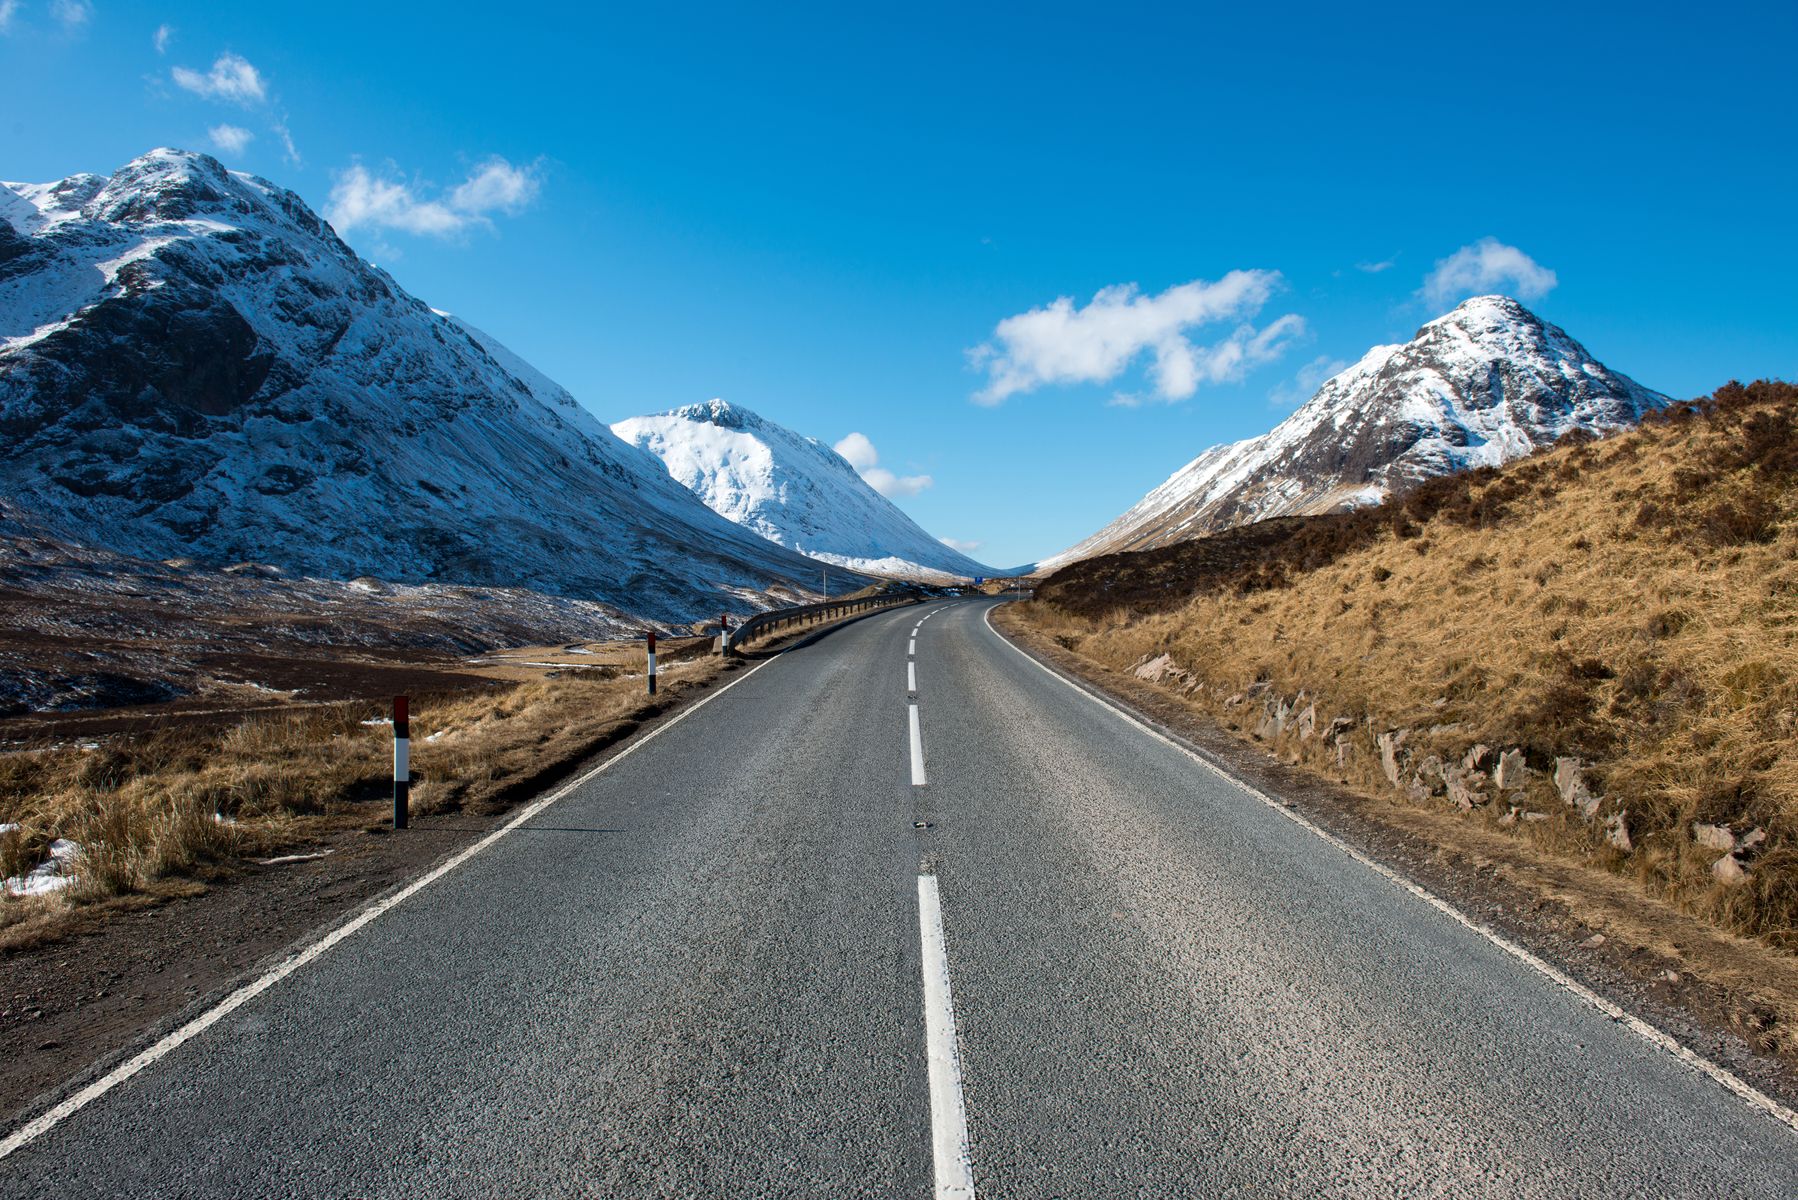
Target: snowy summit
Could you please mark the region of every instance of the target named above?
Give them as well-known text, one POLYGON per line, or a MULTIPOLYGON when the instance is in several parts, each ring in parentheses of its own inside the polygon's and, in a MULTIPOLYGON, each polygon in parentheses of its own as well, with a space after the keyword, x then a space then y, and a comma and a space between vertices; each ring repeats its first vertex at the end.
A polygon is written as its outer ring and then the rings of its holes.
POLYGON ((665 464, 670 474, 715 512, 775 542, 816 559, 852 569, 917 580, 944 581, 993 574, 992 570, 941 543, 870 486, 840 454, 815 438, 804 437, 741 406, 716 399, 659 414, 629 419, 612 425, 614 434, 652 453, 665 464))
POLYGON ((8 447, 0 468, 0 515, 29 515, 36 527, 64 539, 149 559, 185 557, 220 566, 247 560, 318 577, 507 586, 596 600, 649 619, 686 622, 728 608, 760 607, 815 580, 810 562, 720 518, 600 423, 568 393, 488 336, 407 294, 384 272, 364 261, 292 192, 199 154, 162 148, 128 163, 109 178, 82 174, 53 184, 0 184, 0 421, 8 447))
POLYGON ((1359 362, 1326 381, 1304 405, 1266 435, 1212 448, 1180 470, 1115 521, 1079 544, 1038 564, 1042 570, 1096 555, 1153 548, 1276 516, 1316 514, 1377 503, 1392 491, 1431 477, 1521 458, 1577 429, 1602 435, 1630 427, 1670 399, 1606 368, 1572 337, 1507 296, 1474 297, 1421 328, 1409 343, 1373 347, 1359 362))

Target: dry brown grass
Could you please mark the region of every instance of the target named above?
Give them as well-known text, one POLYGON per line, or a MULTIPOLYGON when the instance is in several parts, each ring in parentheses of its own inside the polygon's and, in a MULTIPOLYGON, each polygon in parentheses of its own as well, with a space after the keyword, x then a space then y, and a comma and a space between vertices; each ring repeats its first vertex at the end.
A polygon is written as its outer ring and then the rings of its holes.
POLYGON ((1412 765, 1433 754, 1452 765, 1476 744, 1523 748, 1536 774, 1522 795, 1501 799, 1489 785, 1473 819, 1500 822, 1549 850, 1602 864, 1726 927, 1798 951, 1798 521, 1798 387, 1765 383, 1726 389, 1623 437, 1560 447, 1510 467, 1442 482, 1353 518, 1321 518, 1264 535, 1259 556, 1199 545, 1093 562, 1044 583, 1029 618, 1085 655, 1119 668, 1167 652, 1187 675, 1168 684, 1250 735, 1261 712, 1256 692, 1315 702, 1320 733, 1304 739, 1290 726, 1273 738, 1276 751, 1373 792, 1391 794, 1374 741, 1381 732, 1406 728, 1412 765), (1560 800, 1547 776, 1557 755, 1582 758, 1605 815, 1624 813, 1633 846, 1622 851, 1560 800), (1692 822, 1767 831, 1741 884, 1718 883, 1711 870, 1720 853, 1694 844, 1692 822), (1322 732, 1336 716, 1352 720, 1346 763, 1322 732), (1548 818, 1520 822, 1512 807, 1548 818))
MULTIPOLYGON (((0 927, 31 921, 38 926, 59 910, 158 888, 171 880, 206 877, 243 856, 266 854, 337 828, 385 821, 390 815, 392 737, 390 726, 362 724, 378 711, 367 704, 342 704, 254 718, 221 730, 178 728, 108 741, 93 748, 58 747, 0 755, 0 822, 17 822, 20 830, 0 837, 0 874, 16 875, 42 862, 53 839, 69 838, 84 848, 78 884, 51 898, 0 900, 0 927)), ((412 811, 417 814, 498 807, 545 776, 629 731, 718 669, 714 659, 666 671, 662 695, 653 704, 644 696, 642 679, 605 678, 595 671, 544 678, 501 691, 414 697, 412 723, 412 811)))

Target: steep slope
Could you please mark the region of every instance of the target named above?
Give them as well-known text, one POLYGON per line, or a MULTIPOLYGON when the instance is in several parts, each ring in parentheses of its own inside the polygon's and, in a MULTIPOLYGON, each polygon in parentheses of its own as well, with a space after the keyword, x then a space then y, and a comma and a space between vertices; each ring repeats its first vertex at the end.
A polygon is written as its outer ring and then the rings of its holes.
POLYGON ((567 393, 477 330, 430 309, 357 255, 293 193, 197 154, 158 149, 105 178, 85 175, 46 185, 0 184, 0 431, 9 452, 0 464, 0 508, 64 538, 144 558, 190 557, 218 565, 250 559, 317 576, 518 587, 600 601, 647 618, 682 622, 725 607, 756 607, 768 589, 810 582, 810 563, 716 516, 639 451, 622 443, 567 393))
POLYGON ((662 459, 672 476, 717 513, 780 544, 831 564, 908 578, 932 580, 993 574, 988 568, 943 545, 867 484, 844 458, 818 440, 801 436, 742 407, 715 400, 652 416, 633 418, 611 426, 617 435, 662 459))
POLYGON ((1408 344, 1373 347, 1359 362, 1326 382, 1311 399, 1267 435, 1207 450, 1099 533, 1038 565, 1044 570, 1093 555, 1158 547, 1274 516, 1314 514, 1377 503, 1391 491, 1434 476, 1512 461, 1577 429, 1603 434, 1632 426, 1669 399, 1607 369, 1570 336, 1505 296, 1470 298, 1448 314, 1424 325, 1408 344))

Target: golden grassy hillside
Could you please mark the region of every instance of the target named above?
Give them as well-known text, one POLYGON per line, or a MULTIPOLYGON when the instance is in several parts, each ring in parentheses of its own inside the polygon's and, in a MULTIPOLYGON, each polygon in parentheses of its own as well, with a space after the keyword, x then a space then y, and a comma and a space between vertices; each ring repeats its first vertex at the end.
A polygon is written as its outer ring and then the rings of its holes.
POLYGON ((1761 382, 1677 407, 1628 435, 1561 446, 1510 466, 1435 481, 1377 508, 1340 516, 1270 522, 1161 551, 1088 560, 1045 580, 1027 617, 1081 653, 1118 668, 1150 663, 1165 685, 1281 753, 1367 790, 1460 807, 1551 850, 1601 863, 1728 927, 1798 951, 1798 521, 1798 386, 1761 382), (1559 758, 1579 758, 1583 788, 1570 803, 1552 776, 1559 758), (1521 749, 1528 772, 1494 780, 1497 751, 1521 749), (1384 763, 1380 736, 1407 732, 1384 763))
MULTIPOLYGON (((0 876, 17 876, 44 861, 55 838, 80 845, 75 886, 42 898, 0 898, 0 947, 39 935, 71 907, 122 895, 176 889, 246 856, 264 854, 342 828, 384 824, 391 816, 392 729, 386 724, 366 724, 376 706, 348 702, 256 717, 222 728, 173 727, 85 746, 59 746, 0 755, 0 821, 18 828, 0 835, 0 876)), ((537 788, 541 779, 611 742, 716 673, 715 658, 667 669, 661 698, 646 701, 643 681, 600 671, 539 678, 500 691, 415 697, 412 716, 411 811, 420 815, 453 810, 485 811, 537 788)))

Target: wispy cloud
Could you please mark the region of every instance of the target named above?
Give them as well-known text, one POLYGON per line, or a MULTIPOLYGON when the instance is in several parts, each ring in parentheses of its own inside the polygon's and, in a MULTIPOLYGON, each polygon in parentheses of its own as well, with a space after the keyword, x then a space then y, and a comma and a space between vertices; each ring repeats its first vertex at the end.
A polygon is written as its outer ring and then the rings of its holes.
POLYGON ((171 74, 175 83, 183 89, 206 98, 231 102, 247 107, 261 104, 267 99, 267 87, 264 78, 254 66, 240 55, 227 51, 217 58, 208 72, 204 73, 182 66, 173 67, 171 74))
POLYGON ((12 30, 12 23, 20 7, 20 0, 0 0, 0 35, 9 34, 12 30))
POLYGON ((861 478, 882 495, 890 498, 916 495, 933 485, 933 478, 929 475, 899 476, 887 469, 879 466, 879 455, 872 441, 860 432, 851 432, 832 447, 856 469, 861 478))
POLYGON ((1194 280, 1149 297, 1133 283, 1101 289, 1086 306, 1077 307, 1069 296, 998 322, 991 340, 968 352, 972 364, 989 375, 989 384, 973 398, 981 404, 997 404, 1010 396, 1054 384, 1111 382, 1145 351, 1151 356, 1149 371, 1157 396, 1167 401, 1190 397, 1201 383, 1236 378, 1249 367, 1277 356, 1304 327, 1302 318, 1288 313, 1259 331, 1246 323, 1216 345, 1196 346, 1188 334, 1200 326, 1255 313, 1282 284, 1278 271, 1236 270, 1213 282, 1194 280))
POLYGON ((86 26, 92 18, 94 9, 89 0, 52 0, 50 11, 54 19, 66 30, 75 30, 86 26))
POLYGON ((240 155, 254 138, 254 134, 245 128, 228 124, 223 124, 209 128, 208 134, 214 146, 221 151, 234 155, 240 155))
POLYGON ((301 158, 291 134, 285 118, 272 124, 271 129, 281 143, 283 150, 283 157, 290 165, 299 166, 301 158))
POLYGON ((174 33, 173 27, 165 23, 158 26, 153 35, 153 44, 157 55, 165 55, 173 39, 174 33))
POLYGON ((1520 249, 1486 237, 1440 260, 1426 277, 1417 295, 1433 307, 1441 307, 1471 295, 1502 291, 1510 293, 1523 300, 1538 300, 1554 288, 1558 281, 1554 271, 1543 267, 1520 249))
POLYGON ((1356 269, 1362 272, 1370 274, 1378 274, 1393 268, 1396 264, 1396 258, 1389 258, 1384 260, 1360 262, 1356 264, 1356 269))
POLYGON ((1347 368, 1350 364, 1345 360, 1334 358, 1328 355, 1320 355, 1300 368, 1291 380, 1276 387, 1269 392, 1269 402, 1271 406, 1283 409, 1295 408, 1310 398, 1324 382, 1347 368))
POLYGON ((984 543, 979 540, 965 540, 948 537, 942 537, 937 540, 942 544, 961 553, 970 554, 979 550, 984 543))
POLYGON ((517 167, 496 156, 478 165, 467 178, 439 198, 427 198, 414 183, 379 177, 358 162, 337 175, 327 208, 327 218, 341 234, 357 227, 400 231, 424 236, 449 237, 475 226, 491 226, 491 213, 517 214, 536 199, 542 187, 538 166, 517 167))

